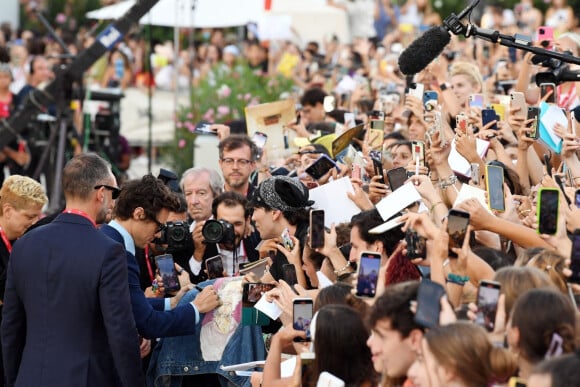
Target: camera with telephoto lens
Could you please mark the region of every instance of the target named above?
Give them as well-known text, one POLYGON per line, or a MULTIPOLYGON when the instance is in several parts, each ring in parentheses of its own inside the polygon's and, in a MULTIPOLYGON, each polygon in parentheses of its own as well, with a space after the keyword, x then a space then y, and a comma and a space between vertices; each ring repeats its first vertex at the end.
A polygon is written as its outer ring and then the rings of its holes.
POLYGON ((202 234, 206 243, 216 243, 233 244, 235 241, 235 237, 234 226, 230 223, 224 220, 212 220, 214 219, 206 221, 202 229, 202 234))
POLYGON ((177 222, 167 222, 161 231, 161 235, 156 242, 158 244, 168 244, 168 250, 178 251, 185 248, 187 239, 192 237, 189 231, 189 223, 182 221, 177 222))

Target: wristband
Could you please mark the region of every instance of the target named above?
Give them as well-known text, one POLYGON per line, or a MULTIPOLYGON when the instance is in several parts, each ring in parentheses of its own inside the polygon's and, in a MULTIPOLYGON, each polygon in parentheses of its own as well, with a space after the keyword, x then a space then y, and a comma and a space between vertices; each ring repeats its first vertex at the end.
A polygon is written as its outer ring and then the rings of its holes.
POLYGON ((467 276, 461 276, 456 274, 450 273, 447 276, 447 282, 457 284, 462 286, 466 284, 465 283, 469 282, 470 278, 467 276))
POLYGON ((430 214, 432 214, 436 206, 440 204, 444 204, 444 202, 442 201, 440 201, 432 205, 429 211, 430 214))
POLYGON ((347 261, 346 265, 342 268, 338 270, 333 271, 338 278, 339 274, 343 272, 350 267, 351 267, 351 265, 350 261, 347 261))

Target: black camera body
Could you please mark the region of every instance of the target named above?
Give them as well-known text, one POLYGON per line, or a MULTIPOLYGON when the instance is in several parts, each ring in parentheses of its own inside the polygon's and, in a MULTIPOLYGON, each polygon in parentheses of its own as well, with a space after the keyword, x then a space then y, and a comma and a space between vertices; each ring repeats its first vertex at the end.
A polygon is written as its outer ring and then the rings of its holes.
POLYGON ((156 242, 159 244, 167 244, 170 251, 176 251, 184 249, 186 245, 187 238, 191 238, 191 235, 189 231, 189 226, 188 222, 182 221, 176 222, 167 222, 163 228, 161 232, 161 236, 156 242))
POLYGON ((202 234, 206 243, 214 243, 235 244, 235 237, 234 226, 230 223, 224 220, 216 220, 212 219, 206 221, 202 229, 202 234))

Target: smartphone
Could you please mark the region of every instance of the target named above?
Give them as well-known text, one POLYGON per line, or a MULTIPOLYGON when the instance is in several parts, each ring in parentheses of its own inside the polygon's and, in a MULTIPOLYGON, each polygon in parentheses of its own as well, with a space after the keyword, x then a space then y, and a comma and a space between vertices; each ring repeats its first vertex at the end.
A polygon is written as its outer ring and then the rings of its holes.
POLYGON ((440 303, 441 298, 446 294, 445 290, 442 285, 427 279, 423 279, 420 283, 417 296, 417 309, 414 318, 414 322, 426 328, 430 328, 439 325, 439 320, 441 308, 440 303))
POLYGON ((245 283, 243 288, 242 305, 244 307, 252 307, 260 300, 264 293, 271 290, 275 288, 276 284, 262 283, 245 283))
POLYGON ((501 286, 500 283, 494 281, 482 280, 479 285, 477 296, 477 303, 478 311, 476 317, 475 323, 484 327, 490 332, 492 332, 494 328, 497 309, 501 286))
POLYGON ((384 130, 385 123, 384 119, 386 114, 382 111, 378 110, 373 110, 369 115, 370 123, 370 127, 371 129, 375 129, 384 130))
POLYGON ((471 182, 472 180, 473 184, 478 185, 480 184, 480 165, 477 163, 471 163, 470 166, 471 178, 471 182))
POLYGON ((482 109, 483 109, 484 103, 484 96, 481 94, 473 94, 468 97, 469 108, 470 107, 476 107, 482 109))
POLYGON ((575 192, 575 205, 576 207, 580 207, 580 189, 577 189, 575 192))
POLYGON ((407 173, 405 167, 397 167, 399 168, 394 168, 387 171, 387 177, 388 183, 390 188, 393 192, 404 184, 407 179, 407 173))
POLYGON ((208 279, 213 279, 223 277, 224 267, 221 255, 217 255, 206 260, 205 264, 208 276, 208 279))
POLYGON ((459 131, 463 134, 467 134, 468 118, 464 113, 461 113, 456 116, 456 131, 459 131))
POLYGON ((282 277, 286 283, 292 287, 294 285, 298 283, 296 271, 294 264, 284 264, 282 268, 282 277))
POLYGON ((447 231, 449 235, 449 253, 449 258, 457 258, 457 254, 452 251, 452 248, 462 248, 464 240, 466 235, 470 217, 469 213, 453 209, 450 209, 448 213, 448 220, 447 231))
POLYGON ((549 97, 544 101, 546 102, 555 104, 557 96, 556 95, 556 88, 554 83, 544 83, 540 84, 540 95, 542 99, 551 91, 551 93, 549 97))
POLYGON ((420 167, 421 166, 425 166, 425 143, 422 141, 412 141, 412 154, 413 160, 415 163, 418 157, 420 167))
POLYGON ((423 104, 425 111, 431 111, 437 107, 438 103, 438 93, 435 91, 429 90, 424 92, 423 97, 423 104))
POLYGON ((309 244, 311 248, 319 248, 324 246, 325 240, 325 215, 324 210, 311 210, 310 213, 309 238, 309 244))
POLYGON ((556 234, 557 230, 558 217, 559 199, 560 190, 556 188, 541 188, 538 192, 537 207, 538 233, 551 235, 556 234))
POLYGON ((517 377, 512 377, 509 379, 508 386, 509 387, 526 387, 527 385, 525 380, 517 377))
POLYGON ((335 97, 331 95, 328 95, 324 97, 323 104, 323 108, 326 113, 328 113, 335 110, 336 106, 336 101, 335 97))
POLYGON ((163 254, 155 257, 155 261, 160 274, 162 278, 164 287, 166 292, 175 292, 180 290, 180 285, 178 275, 175 269, 173 257, 171 254, 163 254))
MULTIPOLYGON (((495 110, 490 108, 485 108, 487 109, 482 109, 481 113, 482 119, 482 126, 484 127, 492 121, 497 121, 498 117, 495 110)), ((496 122, 489 128, 494 130, 498 130, 497 123, 498 122, 496 122)))
POLYGON ((410 259, 422 258, 426 258, 426 238, 419 235, 416 231, 409 228, 405 234, 405 239, 407 246, 407 257, 410 259))
POLYGON ((384 172, 382 166, 382 161, 374 157, 370 157, 373 163, 373 167, 375 175, 381 177, 379 180, 380 183, 385 184, 384 172))
POLYGON ((320 373, 316 386, 336 387, 343 387, 345 386, 345 382, 341 379, 330 373, 326 371, 320 373))
POLYGON ((296 342, 307 342, 311 341, 310 326, 312 320, 313 314, 313 300, 309 298, 297 298, 293 300, 293 327, 295 330, 304 331, 306 332, 306 339, 298 337, 293 340, 296 342))
POLYGON ((208 121, 202 120, 195 126, 194 133, 208 135, 216 135, 217 137, 217 132, 211 130, 211 125, 208 121))
POLYGON ((362 177, 361 172, 361 166, 357 164, 352 164, 351 169, 351 178, 357 180, 361 180, 362 177))
POLYGON ((290 251, 294 248, 294 243, 292 239, 288 228, 285 228, 282 233, 281 235, 282 243, 285 248, 290 251))
POLYGON ((511 92, 510 95, 511 104, 511 108, 515 108, 517 107, 521 108, 513 115, 521 117, 526 117, 527 111, 527 105, 526 103, 524 94, 521 92, 511 92))
POLYGON ((310 175, 313 179, 317 180, 324 176, 329 171, 333 168, 337 168, 336 164, 330 157, 325 154, 323 154, 307 168, 305 170, 306 173, 310 175))
POLYGON ((415 87, 409 87, 407 93, 409 95, 411 95, 415 97, 420 100, 422 100, 424 92, 424 85, 421 83, 417 83, 416 82, 415 87))
POLYGON ((545 26, 541 26, 537 28, 536 35, 536 41, 540 42, 540 43, 544 48, 548 49, 552 49, 552 47, 554 39, 554 32, 553 27, 545 26))
POLYGON ((506 105, 510 105, 511 101, 510 96, 504 96, 507 100, 507 102, 498 103, 496 104, 491 104, 491 108, 495 111, 497 118, 498 121, 505 121, 506 119, 506 105))
POLYGON ((501 212, 505 211, 504 188, 504 171, 502 167, 491 165, 486 165, 486 187, 488 194, 488 205, 491 210, 501 211, 501 212))
POLYGON ((572 235, 572 245, 571 258, 570 269, 572 272, 571 276, 568 279, 568 281, 573 283, 580 284, 580 229, 575 229, 572 235))
POLYGON ((374 297, 376 294, 376 290, 378 281, 381 258, 381 254, 379 253, 366 251, 361 253, 360 259, 358 264, 357 285, 356 295, 360 297, 374 297))
POLYGON ((256 131, 252 136, 252 140, 255 144, 258 150, 257 158, 260 159, 263 153, 264 146, 265 146, 267 139, 268 136, 266 134, 262 132, 256 131))
POLYGON ((538 139, 539 137, 538 122, 540 111, 539 107, 531 106, 527 108, 527 119, 534 119, 534 121, 530 123, 528 127, 532 129, 530 132, 526 133, 526 136, 533 139, 538 139))

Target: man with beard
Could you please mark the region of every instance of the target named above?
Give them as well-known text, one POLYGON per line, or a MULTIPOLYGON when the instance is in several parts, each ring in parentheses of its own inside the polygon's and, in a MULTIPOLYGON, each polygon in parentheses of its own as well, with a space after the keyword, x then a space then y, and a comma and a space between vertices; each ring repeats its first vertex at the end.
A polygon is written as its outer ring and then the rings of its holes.
POLYGON ((255 250, 257 238, 243 238, 244 233, 247 225, 250 220, 250 215, 247 206, 247 200, 241 195, 235 192, 225 192, 215 198, 212 205, 212 214, 214 219, 227 222, 232 226, 234 238, 220 243, 202 243, 202 251, 196 250, 193 257, 190 259, 189 264, 185 265, 186 270, 191 271, 190 276, 195 278, 202 277, 207 280, 207 275, 204 270, 206 260, 217 255, 221 255, 224 268, 225 275, 230 276, 237 275, 240 264, 257 260, 260 254, 255 250))
POLYGON ((125 253, 123 246, 104 235, 97 228, 96 224, 104 221, 119 193, 114 176, 108 163, 96 154, 79 154, 69 161, 63 171, 62 185, 66 203, 66 209, 51 223, 28 232, 14 244, 9 262, 3 310, 2 337, 6 385, 29 386, 33 385, 54 386, 68 385, 91 386, 143 386, 145 382, 141 367, 138 338, 135 321, 131 312, 125 253))
POLYGON ((256 188, 250 183, 250 176, 254 170, 258 153, 257 145, 246 135, 233 134, 221 141, 219 145, 219 163, 225 182, 224 187, 224 191, 231 191, 236 192, 249 199, 256 188))

